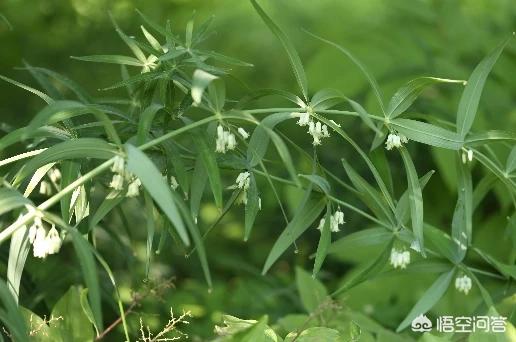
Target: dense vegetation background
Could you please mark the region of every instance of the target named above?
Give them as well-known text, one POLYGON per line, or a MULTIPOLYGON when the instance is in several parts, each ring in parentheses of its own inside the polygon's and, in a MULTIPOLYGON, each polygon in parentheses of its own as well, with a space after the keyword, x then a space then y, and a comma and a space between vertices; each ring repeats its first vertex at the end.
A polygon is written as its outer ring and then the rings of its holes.
MULTIPOLYGON (((377 109, 367 81, 351 61, 302 32, 303 28, 336 42, 351 50, 376 76, 387 97, 408 80, 422 75, 466 80, 476 64, 500 41, 516 28, 516 1, 509 0, 431 1, 387 1, 283 0, 262 2, 265 9, 284 28, 300 53, 312 88, 335 88, 366 105, 371 113, 377 109)), ((0 20, 0 74, 36 86, 29 73, 14 67, 23 67, 23 62, 57 71, 77 81, 93 93, 119 80, 119 68, 113 65, 88 65, 68 57, 96 54, 117 54, 127 49, 114 30, 107 12, 112 14, 126 33, 138 35, 141 22, 135 8, 161 23, 170 18, 175 32, 183 32, 185 24, 194 14, 199 23, 214 15, 214 34, 206 43, 206 47, 254 64, 252 68, 237 67, 231 72, 236 78, 227 82, 228 93, 237 98, 246 92, 241 82, 253 89, 262 87, 294 90, 296 86, 285 53, 246 0, 199 1, 56 0, 50 1, 3 0, 0 4, 0 14, 6 17, 12 28, 0 20)), ((314 228, 297 242, 298 253, 290 249, 266 276, 261 276, 261 267, 272 245, 284 226, 272 193, 264 186, 262 192, 263 205, 250 241, 243 242, 243 207, 232 210, 208 237, 207 245, 214 281, 213 289, 209 292, 196 259, 184 259, 185 250, 171 244, 153 257, 149 279, 145 281, 145 229, 137 202, 130 202, 102 223, 115 234, 129 231, 133 239, 116 244, 107 238, 99 239, 97 247, 113 269, 121 287, 124 300, 129 306, 132 290, 145 295, 133 316, 133 326, 142 315, 150 326, 162 326, 171 306, 175 311, 190 310, 194 316, 185 331, 201 339, 213 336, 213 328, 224 312, 238 317, 257 319, 267 313, 273 322, 287 314, 304 312, 294 283, 295 265, 311 270, 319 233, 314 228)), ((371 317, 386 327, 394 329, 433 280, 433 276, 417 273, 381 277, 346 292, 342 305, 371 317)), ((31 277, 22 280, 21 303, 42 314, 73 284, 82 283, 72 247, 68 246, 57 256, 44 261, 29 259, 26 268, 31 277)), ((516 128, 516 43, 507 46, 487 81, 474 129, 516 128)), ((453 162, 453 153, 417 145, 412 154, 420 175, 433 168, 437 171, 424 191, 426 221, 449 227, 456 200, 456 174, 448 165, 453 162)), ((511 203, 503 187, 496 185, 475 216, 475 243, 496 258, 507 262, 514 248, 507 232, 511 203)), ((43 105, 40 99, 6 83, 0 83, 0 120, 14 127, 24 126, 43 105)), ((445 85, 428 89, 415 104, 411 111, 454 121, 461 88, 445 85)), ((370 249, 344 250, 329 256, 320 277, 329 288, 336 288, 356 265, 368 260, 370 249)), ((474 289, 468 297, 450 291, 438 304, 435 311, 458 315, 478 305, 479 291, 474 289)), ((319 157, 331 170, 340 167, 340 158, 353 155, 331 138, 320 151, 319 157)), ((373 136, 360 121, 350 121, 349 127, 343 127, 366 149, 373 136)), ((367 222, 350 212, 338 237, 363 228, 367 222)), ((201 220, 206 228, 217 216, 216 207, 207 200, 201 209, 201 220)), ((299 193, 288 187, 281 187, 281 194, 290 209, 295 207, 299 193)), ((297 136, 286 127, 284 133, 308 149, 311 143, 306 135, 297 136)), ((118 318, 117 307, 105 305, 105 322, 118 318)), ((403 174, 401 158, 396 157, 390 162, 394 173, 403 174)), ((515 307, 514 295, 499 293, 500 298, 509 297, 505 305, 515 307)), ((7 261, 8 247, 5 243, 0 250, 2 259, 7 261)), ((18 151, 15 146, 8 152, 2 151, 1 159, 18 151)), ((95 95, 109 97, 117 93, 106 91, 95 95)), ((310 169, 300 160, 299 169, 310 169)), ((346 177, 343 169, 337 176, 346 177)), ((109 289, 108 279, 102 282, 109 289)))

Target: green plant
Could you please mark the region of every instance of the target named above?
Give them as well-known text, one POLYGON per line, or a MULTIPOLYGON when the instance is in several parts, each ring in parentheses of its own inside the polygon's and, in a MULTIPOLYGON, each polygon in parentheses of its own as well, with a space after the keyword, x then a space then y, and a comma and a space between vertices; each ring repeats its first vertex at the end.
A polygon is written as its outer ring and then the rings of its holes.
MULTIPOLYGON (((254 223, 262 208, 261 190, 270 187, 287 226, 271 248, 262 270, 264 275, 309 227, 320 229, 311 277, 298 268, 297 285, 307 315, 295 318, 295 323, 281 324, 287 342, 304 338, 353 339, 370 334, 393 336, 397 335, 338 305, 337 299, 364 282, 400 271, 432 273, 434 281, 402 321, 398 322, 396 332, 402 333, 416 317, 427 312, 440 300, 452 283, 465 294, 477 288, 484 302, 478 311, 498 315, 493 294, 503 288, 505 298, 514 292, 516 249, 502 262, 475 245, 473 214, 496 181, 503 185, 510 201, 508 235, 516 244, 515 208, 516 134, 510 131, 471 131, 487 76, 510 39, 506 39, 478 64, 467 81, 430 77, 417 78, 400 88, 386 105, 376 80, 347 49, 308 32, 308 36, 334 48, 357 65, 369 82, 380 110, 375 114, 337 90, 325 89, 310 93, 301 60, 289 39, 254 0, 252 5, 286 50, 299 90, 299 96, 283 90, 257 90, 238 100, 226 97, 225 81, 229 79, 229 69, 221 65, 245 67, 252 65, 200 47, 209 34, 209 21, 196 28, 191 20, 182 39, 173 34, 169 24, 162 28, 145 17, 141 41, 128 36, 115 24, 116 31, 135 56, 107 55, 73 57, 80 61, 120 64, 122 81, 103 90, 117 91, 114 99, 97 99, 67 78, 44 68, 26 67, 43 88, 43 92, 3 76, 1 78, 37 95, 48 104, 24 127, 12 131, 0 139, 0 151, 20 142, 30 150, 0 161, 5 168, 0 191, 0 213, 10 224, 0 232, 0 242, 11 239, 6 283, 1 288, 5 312, 1 317, 11 336, 18 340, 28 339, 27 314, 17 308, 20 280, 31 245, 37 258, 58 253, 62 243, 70 240, 74 245, 88 292, 81 296, 81 314, 100 334, 105 330, 97 264, 102 266, 112 284, 126 340, 139 333, 129 329, 115 278, 100 249, 95 248, 100 221, 127 201, 138 201, 147 221, 146 272, 148 276, 157 232, 162 246, 169 237, 198 257, 208 287, 213 286, 205 242, 215 225, 238 203, 245 205, 244 239, 251 242, 254 223), (409 150, 447 149, 453 152, 458 181, 457 204, 448 225, 429 224, 424 218, 423 191, 434 171, 417 169, 409 150), (316 279, 328 254, 359 246, 374 246, 375 256, 331 293, 316 279), (408 110, 423 89, 443 83, 465 86, 454 123, 428 115, 421 118, 408 110), (356 159, 343 157, 337 170, 328 169, 319 161, 318 152, 329 139, 339 139, 356 159), (372 226, 332 242, 332 233, 341 230, 348 212, 364 217, 372 226), (343 127, 343 121, 357 119, 370 129, 370 152, 366 152, 343 127), (216 222, 201 231, 198 216, 206 187, 219 211, 216 222), (289 217, 278 188, 291 186, 303 192, 293 216, 289 217), (297 132, 314 146, 310 154, 276 126, 297 120, 297 132), (291 103, 288 107, 253 108, 254 101, 278 97, 291 103), (402 164, 408 184, 393 181, 401 170, 391 173, 389 159, 402 164), (495 290, 486 290, 480 277, 496 279, 495 290), (478 182, 474 170, 485 169, 487 174, 478 182), (56 81, 65 92, 53 95, 56 81), (355 195, 361 202, 360 206, 346 199, 355 195), (304 166, 292 156, 292 150, 309 167, 304 166), (481 259, 479 268, 477 259, 468 260, 476 253, 481 259), (351 183, 336 174, 344 172, 351 183), (93 203, 92 198, 104 198, 100 203, 93 203), (232 190, 230 196, 224 196, 224 189, 232 190), (40 194, 33 193, 39 185, 40 194)), ((281 339, 264 317, 255 322, 229 318, 227 327, 218 329, 223 340, 281 339)), ((62 315, 64 322, 74 314, 62 315)))

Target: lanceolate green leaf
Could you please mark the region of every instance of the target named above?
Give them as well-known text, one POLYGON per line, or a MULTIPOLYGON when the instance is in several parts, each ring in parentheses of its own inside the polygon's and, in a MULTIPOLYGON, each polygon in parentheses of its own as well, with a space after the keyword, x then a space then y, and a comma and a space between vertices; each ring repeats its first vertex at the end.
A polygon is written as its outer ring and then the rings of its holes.
POLYGON ((457 132, 463 139, 471 128, 473 124, 484 85, 489 73, 506 45, 511 38, 507 38, 485 57, 477 66, 469 78, 459 103, 457 115, 457 132))
POLYGON ((342 159, 343 166, 349 178, 358 192, 357 194, 368 208, 382 221, 388 224, 394 225, 395 219, 394 221, 393 213, 385 200, 375 188, 373 187, 353 169, 349 162, 344 159, 342 159))
POLYGON ((398 131, 411 140, 417 141, 421 143, 437 147, 455 150, 459 150, 463 144, 463 139, 456 133, 434 125, 427 123, 410 119, 397 118, 391 121, 390 124, 398 131))
POLYGON ((249 187, 247 191, 247 202, 245 205, 245 226, 244 241, 247 241, 249 239, 255 220, 257 214, 260 209, 260 200, 257 186, 255 176, 251 171, 249 178, 250 177, 249 187))
POLYGON ((315 258, 313 270, 312 277, 315 278, 320 270, 328 252, 328 249, 331 243, 331 233, 330 229, 331 213, 331 208, 329 204, 327 206, 326 213, 324 219, 324 224, 321 230, 321 235, 319 241, 315 258))
POLYGON ((0 300, 2 301, 3 307, 0 311, 0 319, 5 325, 8 329, 11 335, 13 341, 29 341, 28 330, 21 312, 18 307, 17 303, 14 299, 12 294, 3 280, 0 280, 0 300))
POLYGON ((204 137, 200 133, 197 137, 197 146, 199 150, 200 157, 204 165, 205 170, 206 170, 214 198, 216 206, 221 210, 223 206, 222 191, 222 185, 219 168, 217 164, 215 153, 208 145, 204 137))
POLYGON ((94 55, 90 56, 82 56, 78 57, 73 55, 71 58, 78 60, 90 62, 109 63, 122 65, 139 66, 140 68, 144 64, 137 59, 133 57, 126 56, 120 55, 94 55))
POLYGON ((318 175, 313 174, 315 175, 298 175, 302 178, 306 179, 317 186, 320 190, 326 194, 330 194, 331 188, 329 182, 324 178, 318 175))
POLYGON ((112 191, 106 196, 102 202, 93 215, 89 216, 89 230, 93 229, 110 211, 122 202, 125 197, 116 191, 112 191))
POLYGON ((197 218, 199 211, 202 198, 208 179, 208 175, 204 164, 200 157, 195 162, 190 189, 190 208, 191 214, 195 222, 197 222, 197 218))
POLYGON ((308 99, 308 89, 306 76, 300 59, 294 46, 282 30, 278 27, 258 4, 255 0, 250 0, 255 9, 269 28, 276 36, 278 38, 285 49, 292 67, 298 84, 306 102, 308 99))
POLYGON ((140 120, 138 125, 137 140, 138 145, 145 143, 147 139, 155 116, 159 110, 164 107, 160 104, 152 104, 144 110, 140 116, 140 120))
POLYGON ((381 131, 377 128, 375 124, 369 116, 370 114, 358 103, 348 98, 347 99, 347 100, 355 111, 357 112, 364 123, 377 134, 381 134, 381 131))
POLYGON ((315 38, 320 40, 334 47, 347 56, 362 72, 365 76, 369 82, 375 95, 381 109, 384 114, 386 113, 383 102, 383 100, 380 89, 376 80, 372 74, 368 70, 363 63, 359 61, 356 57, 343 47, 335 43, 320 37, 312 33, 306 31, 307 33, 315 38))
POLYGON ((15 301, 18 302, 19 294, 19 288, 22 274, 30 247, 28 235, 28 230, 26 226, 22 226, 21 228, 14 232, 10 242, 9 256, 8 260, 7 275, 7 284, 13 295, 15 301))
POLYGON ((34 172, 43 165, 64 160, 85 158, 108 159, 114 156, 116 151, 113 146, 102 140, 94 138, 80 138, 63 142, 52 146, 33 158, 25 164, 16 177, 14 184, 20 184, 21 181, 34 172))
POLYGON ((506 172, 509 174, 516 170, 516 144, 512 149, 507 159, 506 166, 506 172))
POLYGON ((327 300, 328 294, 326 289, 322 283, 316 279, 313 278, 310 274, 299 267, 296 267, 296 283, 303 305, 305 309, 308 313, 312 313, 317 310, 319 306, 327 300))
POLYGON ((469 147, 470 146, 474 146, 483 145, 487 143, 499 142, 508 141, 516 141, 516 132, 504 131, 497 130, 488 131, 479 133, 470 134, 466 137, 465 141, 465 145, 469 147))
POLYGON ((44 93, 38 90, 26 85, 11 79, 4 76, 0 75, 0 79, 17 86, 36 95, 42 99, 48 104, 49 104, 55 101, 51 98, 51 97, 44 93))
POLYGON ((318 199, 311 199, 305 198, 296 211, 294 217, 276 241, 271 250, 264 265, 262 273, 264 274, 269 270, 272 265, 286 250, 315 220, 320 214, 326 204, 324 198, 318 199))
POLYGON ((393 239, 391 239, 385 246, 380 254, 372 261, 366 265, 354 276, 350 279, 342 286, 331 294, 334 296, 348 290, 354 287, 363 282, 371 279, 379 273, 380 273, 388 261, 391 251, 393 243, 393 239))
POLYGON ((424 89, 426 87, 432 85, 436 83, 465 83, 461 80, 454 80, 431 77, 421 77, 410 81, 396 92, 389 102, 387 110, 387 117, 392 119, 398 116, 407 110, 410 106, 417 98, 424 89))
POLYGON ((409 196, 409 203, 411 214, 413 232, 418 242, 423 256, 425 255, 424 248, 423 221, 423 200, 421 186, 411 157, 406 148, 403 147, 399 149, 404 163, 407 176, 409 196))
POLYGON ((153 253, 153 244, 155 231, 155 227, 154 206, 152 200, 147 191, 144 194, 145 208, 147 223, 147 235, 146 252, 145 273, 145 277, 148 278, 150 269, 151 258, 153 253))
MULTIPOLYGON (((452 225, 452 234, 453 238, 465 244, 466 246, 470 244, 472 239, 472 227, 473 205, 473 189, 471 172, 467 164, 462 163, 459 152, 456 157, 457 172, 458 178, 457 180, 458 184, 458 205, 462 206, 460 212, 462 212, 462 217, 460 217, 460 221, 457 225, 452 225)), ((455 222, 455 216, 454 218, 454 224, 455 222)))
POLYGON ((355 232, 354 232, 332 243, 328 250, 328 253, 336 253, 345 252, 347 249, 363 247, 379 245, 385 243, 393 238, 393 232, 390 231, 384 228, 369 228, 355 232))
POLYGON ((157 204, 173 224, 177 232, 185 245, 190 245, 190 240, 187 233, 182 219, 177 208, 176 204, 173 199, 170 187, 164 179, 162 175, 151 160, 142 152, 132 145, 126 144, 127 156, 127 170, 138 177, 143 185, 157 204))
POLYGON ((17 208, 21 207, 25 205, 30 205, 32 202, 14 189, 6 188, 0 188, 0 216, 17 208))
POLYGON ((389 192, 383 180, 378 172, 376 168, 369 158, 350 136, 345 133, 342 129, 333 122, 326 119, 318 115, 313 115, 320 121, 321 121, 336 132, 343 138, 358 152, 361 157, 366 163, 377 183, 386 201, 391 209, 394 210, 394 203, 392 197, 389 192))
POLYGON ((450 271, 442 274, 431 286, 423 295, 415 305, 404 320, 400 324, 396 330, 397 333, 405 329, 411 323, 413 319, 420 315, 424 314, 434 306, 441 298, 449 287, 450 283, 455 272, 455 268, 450 271))
MULTIPOLYGON (((399 222, 405 225, 409 217, 408 212, 410 200, 409 194, 411 189, 407 189, 400 198, 396 207, 396 216, 399 222)), ((431 170, 419 179, 421 189, 423 189, 426 185, 435 171, 431 170)))

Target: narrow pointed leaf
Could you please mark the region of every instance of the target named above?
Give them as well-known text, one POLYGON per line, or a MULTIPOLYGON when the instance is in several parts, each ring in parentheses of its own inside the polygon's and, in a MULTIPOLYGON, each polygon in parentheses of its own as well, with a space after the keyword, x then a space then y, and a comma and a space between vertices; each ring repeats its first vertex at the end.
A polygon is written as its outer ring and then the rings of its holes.
POLYGON ((286 51, 296 79, 305 100, 308 100, 308 92, 307 81, 306 77, 301 61, 297 52, 294 46, 285 34, 272 20, 263 9, 259 5, 256 0, 251 0, 252 4, 262 19, 269 28, 280 41, 286 51))
POLYGON ((185 245, 189 247, 190 241, 182 219, 175 203, 173 199, 170 187, 164 179, 161 173, 150 159, 141 151, 130 144, 126 144, 127 156, 127 170, 139 178, 142 184, 157 204, 163 211, 168 218, 173 224, 175 229, 185 245))
POLYGON ((462 146, 464 141, 458 134, 435 125, 415 120, 409 119, 398 118, 391 121, 391 125, 398 131, 407 137, 408 139, 432 146, 455 150, 459 150, 462 146))
POLYGON ((507 38, 486 56, 477 66, 472 73, 468 81, 460 100, 457 113, 457 119, 456 123, 457 127, 457 132, 463 139, 470 130, 475 118, 485 82, 490 72, 504 48, 511 38, 507 38))

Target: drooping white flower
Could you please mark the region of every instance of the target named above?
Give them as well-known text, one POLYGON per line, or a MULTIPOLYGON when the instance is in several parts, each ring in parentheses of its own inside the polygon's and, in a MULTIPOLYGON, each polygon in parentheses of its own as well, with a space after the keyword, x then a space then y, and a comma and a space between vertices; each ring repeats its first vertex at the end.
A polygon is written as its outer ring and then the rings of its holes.
POLYGON ((46 238, 47 240, 47 254, 49 255, 57 253, 60 249, 62 244, 62 241, 57 230, 56 229, 54 225, 52 225, 52 227, 48 233, 46 238))
POLYGON ((235 183, 237 188, 242 189, 246 192, 249 187, 250 183, 250 173, 246 171, 247 172, 243 172, 238 175, 235 183))
MULTIPOLYGON (((339 230, 339 226, 345 223, 344 218, 344 214, 341 210, 337 210, 334 214, 330 215, 330 231, 333 232, 338 232, 339 230)), ((321 233, 323 229, 325 224, 325 218, 322 218, 319 223, 317 229, 321 231, 321 233)))
POLYGON ((170 185, 173 190, 176 190, 179 186, 179 184, 174 176, 170 176, 170 185))
POLYGON ((391 251, 390 258, 390 264, 395 268, 399 268, 404 269, 410 262, 410 252, 406 250, 399 250, 394 247, 393 247, 391 251))
POLYGON ((46 232, 43 226, 39 226, 38 228, 37 226, 36 234, 33 243, 33 253, 34 257, 40 258, 44 258, 48 255, 49 245, 48 241, 46 238, 46 232))
POLYGON ((466 296, 468 294, 472 287, 472 280, 466 275, 461 276, 463 277, 457 277, 455 280, 455 287, 459 292, 463 292, 466 296))
POLYGON ((411 243, 410 248, 411 249, 419 253, 421 252, 421 248, 418 240, 414 239, 411 243))
POLYGON ((142 69, 141 73, 145 73, 150 72, 150 71, 155 69, 157 66, 158 57, 154 56, 156 55, 150 54, 146 59, 142 67, 142 69))
POLYGON ((39 193, 43 195, 48 195, 48 196, 52 194, 52 188, 49 182, 43 180, 40 184, 39 193))
POLYGON ((246 130, 241 127, 239 127, 237 131, 241 135, 244 140, 248 138, 249 137, 249 133, 245 131, 246 130))
POLYGON ((119 191, 123 190, 124 178, 122 175, 118 174, 114 174, 112 179, 109 185, 109 187, 119 191))
POLYGON ((31 244, 35 241, 37 234, 39 228, 43 228, 43 225, 40 217, 36 216, 33 221, 33 224, 29 227, 29 231, 28 235, 29 241, 31 244))
POLYGON ((237 144, 234 134, 229 131, 224 130, 223 126, 219 124, 217 128, 216 148, 216 152, 220 153, 224 153, 228 150, 232 150, 236 148, 236 144, 237 144))
POLYGON ((55 168, 51 168, 47 173, 52 182, 56 183, 60 180, 62 176, 59 170, 60 169, 55 168))
POLYGON ((141 181, 137 178, 136 178, 129 184, 126 196, 127 197, 132 198, 130 197, 135 197, 139 196, 139 189, 141 185, 141 181))
POLYGON ((469 149, 466 149, 462 151, 462 160, 463 164, 466 164, 468 162, 472 162, 473 160, 473 150, 469 149))
POLYGON ((319 122, 310 121, 308 125, 309 127, 308 133, 313 136, 313 145, 320 145, 321 143, 321 139, 325 137, 329 137, 330 135, 327 126, 322 124, 319 122))
POLYGON ((310 122, 310 114, 307 112, 303 112, 305 113, 295 113, 293 114, 299 117, 299 119, 297 122, 298 125, 301 126, 305 126, 309 124, 310 122))
POLYGON ((125 168, 125 162, 124 158, 120 156, 116 156, 114 159, 114 161, 111 167, 111 171, 114 173, 120 174, 124 174, 125 168))
POLYGON ((401 147, 403 143, 407 143, 408 142, 408 138, 402 134, 398 133, 390 133, 387 138, 386 143, 386 148, 387 150, 391 150, 393 148, 397 148, 401 147))

